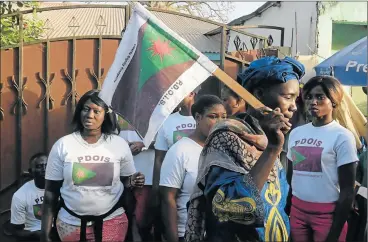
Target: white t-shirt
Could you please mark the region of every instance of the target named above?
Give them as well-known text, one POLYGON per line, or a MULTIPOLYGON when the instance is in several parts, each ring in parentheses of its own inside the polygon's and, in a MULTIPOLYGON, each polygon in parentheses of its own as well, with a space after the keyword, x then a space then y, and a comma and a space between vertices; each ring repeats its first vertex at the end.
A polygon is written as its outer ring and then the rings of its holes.
POLYGON ((203 147, 191 139, 186 137, 184 137, 170 148, 166 155, 161 168, 160 186, 175 188, 179 189, 176 200, 177 204, 177 209, 178 237, 184 237, 185 229, 187 218, 187 210, 186 205, 189 200, 193 190, 197 176, 199 159, 203 147))
POLYGON ((41 230, 41 222, 42 212, 41 208, 43 203, 44 195, 44 189, 40 189, 35 186, 34 179, 25 184, 15 192, 12 199, 11 208, 11 223, 17 225, 25 224, 25 230, 32 231, 36 231, 41 230))
MULTIPOLYGON (((120 176, 130 176, 136 172, 131 151, 126 141, 122 138, 116 135, 112 135, 105 139, 104 135, 94 144, 88 144, 81 136, 79 132, 75 132, 60 139, 54 144, 48 158, 45 178, 49 180, 64 180, 60 191, 66 205, 70 210, 79 215, 92 215, 97 216, 107 213, 118 201, 123 192, 124 187, 120 180, 120 176)), ((80 225, 80 220, 67 212, 62 208, 59 213, 59 218, 66 223, 74 225, 80 225)), ((119 208, 104 220, 113 218, 124 213, 124 208, 119 208)))
POLYGON ((158 132, 156 139, 155 145, 155 149, 163 151, 168 151, 170 147, 183 137, 186 137, 192 133, 196 127, 195 119, 191 116, 184 116, 177 112, 172 114, 167 118, 162 126, 158 132))
POLYGON ((291 132, 289 137, 288 152, 287 156, 289 160, 293 162, 293 166, 292 189, 293 195, 304 201, 320 203, 328 203, 338 201, 340 191, 338 179, 338 167, 358 161, 355 138, 351 132, 334 121, 326 125, 319 127, 315 127, 311 123, 298 127, 291 132))
MULTIPOLYGON (((153 170, 154 164, 154 159, 155 153, 153 149, 148 149, 144 147, 140 153, 134 156, 133 157, 136 170, 144 174, 145 178, 145 185, 152 185, 153 170)), ((124 138, 128 143, 131 142, 143 142, 139 135, 134 131, 125 130, 120 132, 120 137, 124 138)))

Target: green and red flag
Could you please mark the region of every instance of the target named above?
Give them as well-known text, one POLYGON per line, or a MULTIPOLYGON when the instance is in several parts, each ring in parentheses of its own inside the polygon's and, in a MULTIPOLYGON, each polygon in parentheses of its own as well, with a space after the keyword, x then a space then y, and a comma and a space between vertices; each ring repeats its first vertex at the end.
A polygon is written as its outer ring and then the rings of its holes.
POLYGON ((113 181, 114 171, 113 163, 87 163, 83 162, 83 163, 74 162, 72 172, 72 179, 75 186, 111 186, 113 181))
POLYGON ((114 61, 104 81, 100 96, 112 109, 134 127, 142 137, 147 148, 153 140, 159 128, 180 102, 210 76, 218 67, 206 57, 165 25, 139 3, 135 3, 134 10, 116 54, 114 61))
POLYGON ((35 204, 37 205, 33 205, 33 213, 36 219, 41 220, 42 216, 42 204, 35 204))
POLYGON ((306 146, 296 146, 291 148, 291 152, 293 165, 293 169, 298 171, 313 172, 322 172, 322 167, 321 160, 323 149, 322 147, 306 146))

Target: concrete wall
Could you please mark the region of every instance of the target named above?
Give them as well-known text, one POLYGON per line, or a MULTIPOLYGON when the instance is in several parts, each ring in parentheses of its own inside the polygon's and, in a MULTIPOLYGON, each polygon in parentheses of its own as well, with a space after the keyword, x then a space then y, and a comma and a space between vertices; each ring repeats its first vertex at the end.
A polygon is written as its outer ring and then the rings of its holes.
MULTIPOLYGON (((333 34, 333 23, 339 22, 352 23, 350 24, 358 23, 367 25, 367 3, 363 2, 338 2, 334 4, 332 3, 323 3, 325 10, 322 9, 320 12, 319 23, 317 27, 319 35, 318 36, 318 55, 327 58, 334 54, 336 52, 340 49, 334 49, 332 44, 334 39, 338 33, 333 34)), ((357 87, 343 86, 351 95, 355 103, 365 116, 367 114, 367 95, 363 93, 362 89, 361 87, 357 87)), ((352 44, 351 41, 346 43, 346 47, 347 45, 352 44)), ((349 36, 348 39, 353 36, 349 36)), ((365 32, 366 35, 366 29, 365 32)))
POLYGON ((321 56, 327 58, 332 55, 332 32, 333 22, 337 22, 341 21, 348 22, 363 22, 367 23, 367 3, 363 2, 340 2, 330 3, 326 2, 321 5, 325 7, 325 10, 321 9, 317 27, 318 33, 318 48, 317 53, 321 56))
MULTIPOLYGON (((260 16, 254 17, 245 22, 244 25, 271 25, 285 28, 284 46, 292 47, 292 54, 307 55, 315 53, 327 59, 332 53, 331 49, 332 41, 332 30, 333 22, 348 22, 357 23, 367 22, 367 4, 363 2, 319 2, 317 7, 317 1, 312 2, 281 2, 281 7, 272 7, 263 12, 260 16), (297 23, 297 34, 296 31, 296 21, 297 23), (297 17, 295 22, 295 12, 297 17), (296 51, 296 42, 298 49, 296 51)), ((258 29, 246 29, 247 32, 262 36, 272 35, 274 41, 273 46, 280 46, 280 31, 267 29, 258 29)), ((234 39, 237 35, 245 42, 248 48, 252 48, 248 37, 232 32, 230 34, 229 51, 235 51, 234 39)))
MULTIPOLYGON (((315 38, 317 14, 317 2, 313 1, 314 2, 281 2, 281 7, 272 7, 263 12, 260 17, 254 17, 243 24, 246 25, 271 25, 285 28, 284 46, 291 47, 292 45, 292 54, 296 56, 296 38, 297 40, 298 51, 300 55, 309 55, 312 53, 308 47, 309 46, 315 52, 315 38), (297 17, 297 35, 295 29, 295 12, 297 17), (292 31, 293 33, 293 43, 291 43, 292 39, 292 31)), ((257 29, 246 29, 247 32, 267 37, 271 34, 274 41, 272 46, 280 46, 280 30, 261 29, 257 29)), ((235 33, 231 33, 229 45, 229 50, 234 52, 235 48, 233 41, 236 35, 235 33)), ((250 49, 249 38, 239 36, 244 41, 250 49)))

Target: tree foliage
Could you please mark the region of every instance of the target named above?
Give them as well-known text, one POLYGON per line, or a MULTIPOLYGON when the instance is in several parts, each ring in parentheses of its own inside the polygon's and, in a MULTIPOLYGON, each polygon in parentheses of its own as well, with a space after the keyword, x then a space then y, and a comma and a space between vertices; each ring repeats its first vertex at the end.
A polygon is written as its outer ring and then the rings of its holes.
POLYGON ((234 6, 232 2, 210 2, 198 1, 194 2, 188 1, 169 1, 165 2, 147 1, 141 2, 141 4, 147 7, 162 9, 170 10, 188 14, 221 22, 226 23, 228 20, 228 13, 234 9, 234 6))
POLYGON ((6 46, 19 44, 20 40, 20 32, 19 34, 20 27, 23 28, 23 41, 28 42, 36 40, 42 35, 43 31, 44 22, 37 18, 36 9, 40 4, 37 2, 16 2, 8 1, 6 2, 0 2, 0 9, 1 15, 14 13, 22 9, 27 8, 34 9, 33 16, 28 18, 24 17, 22 26, 20 26, 18 16, 8 17, 1 17, 0 28, 1 35, 0 36, 0 41, 1 47, 6 46))

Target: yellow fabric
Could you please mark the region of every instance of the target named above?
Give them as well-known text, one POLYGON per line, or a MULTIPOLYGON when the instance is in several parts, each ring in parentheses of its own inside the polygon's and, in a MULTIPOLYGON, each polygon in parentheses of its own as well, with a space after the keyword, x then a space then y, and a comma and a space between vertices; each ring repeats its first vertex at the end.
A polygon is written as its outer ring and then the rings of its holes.
POLYGON ((265 200, 272 206, 267 219, 265 227, 265 241, 289 241, 289 233, 282 216, 279 212, 278 207, 277 207, 281 199, 281 195, 279 179, 276 180, 275 184, 270 182, 265 194, 265 200), (270 199, 272 198, 276 198, 276 200, 270 199))
POLYGON ((360 141, 360 137, 363 136, 368 141, 367 130, 367 125, 366 127, 367 120, 365 116, 361 112, 355 104, 349 94, 344 90, 344 96, 340 106, 335 109, 334 115, 334 119, 338 122, 344 127, 351 131, 354 135, 356 140, 357 147, 359 150, 362 146, 362 143, 360 141))

